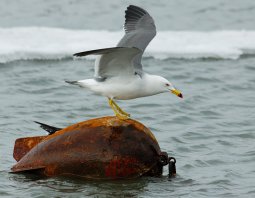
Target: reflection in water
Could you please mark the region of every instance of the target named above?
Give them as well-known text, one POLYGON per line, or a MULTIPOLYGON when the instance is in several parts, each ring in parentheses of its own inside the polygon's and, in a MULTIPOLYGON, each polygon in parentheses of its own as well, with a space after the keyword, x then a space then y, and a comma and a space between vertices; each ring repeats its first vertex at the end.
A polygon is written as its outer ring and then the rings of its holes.
POLYGON ((146 177, 135 179, 125 180, 107 181, 83 180, 82 178, 58 177, 52 178, 40 177, 36 175, 30 174, 10 174, 6 173, 13 184, 13 181, 18 187, 14 187, 18 189, 17 193, 20 191, 24 192, 29 192, 29 195, 39 196, 37 197, 44 196, 55 197, 64 195, 70 197, 77 197, 87 196, 98 197, 157 197, 158 194, 162 194, 162 192, 167 192, 166 197, 175 194, 177 189, 184 186, 187 188, 181 194, 185 195, 186 193, 188 196, 188 189, 193 188, 193 189, 198 187, 202 184, 197 183, 192 179, 183 178, 178 175, 174 178, 169 179, 168 176, 156 177, 154 178, 150 177, 146 177))
MULTIPOLYGON (((29 189, 33 191, 38 188, 42 189, 38 193, 38 195, 46 193, 55 197, 56 193, 60 194, 64 193, 66 195, 73 195, 96 196, 103 197, 101 196, 114 197, 136 197, 143 193, 147 187, 148 183, 152 181, 151 178, 141 178, 128 180, 104 181, 84 180, 81 178, 71 178, 63 177, 47 178, 45 177, 43 178, 39 176, 31 174, 9 174, 9 179, 14 182, 18 185, 26 186, 26 189, 29 189)), ((167 181, 167 178, 164 179, 167 181)))

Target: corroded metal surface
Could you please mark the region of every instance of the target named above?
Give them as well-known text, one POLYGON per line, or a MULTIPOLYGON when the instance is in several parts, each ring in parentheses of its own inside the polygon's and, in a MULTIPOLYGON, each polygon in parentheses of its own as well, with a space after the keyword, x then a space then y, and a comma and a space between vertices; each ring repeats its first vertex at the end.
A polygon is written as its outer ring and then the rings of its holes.
POLYGON ((161 152, 158 144, 154 136, 147 127, 134 120, 120 120, 115 117, 103 117, 82 122, 70 126, 44 138, 25 155, 16 165, 12 167, 12 171, 16 172, 40 169, 41 173, 47 176, 66 175, 73 175, 85 177, 85 178, 100 179, 132 178, 144 175, 160 175, 162 172, 162 167, 159 163, 159 157, 161 152))
POLYGON ((16 139, 13 154, 13 156, 16 161, 18 161, 28 152, 35 146, 43 140, 46 136, 38 136, 36 137, 29 137, 16 139))

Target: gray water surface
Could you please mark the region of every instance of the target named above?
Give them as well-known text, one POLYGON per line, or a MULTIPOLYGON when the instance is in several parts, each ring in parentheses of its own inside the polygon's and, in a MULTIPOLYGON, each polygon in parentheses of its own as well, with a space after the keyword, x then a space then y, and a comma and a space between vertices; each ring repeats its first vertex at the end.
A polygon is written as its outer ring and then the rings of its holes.
MULTIPOLYGON (((59 127, 64 127, 74 123, 100 116, 113 115, 112 110, 108 106, 107 99, 96 95, 87 90, 65 84, 64 80, 77 80, 93 77, 93 60, 71 60, 73 59, 16 61, 0 64, 0 154, 1 158, 0 175, 0 197, 7 197, 185 197, 255 197, 255 123, 255 56, 243 56, 236 60, 220 59, 166 59, 162 60, 151 58, 143 58, 143 64, 146 71, 164 76, 183 92, 183 101, 172 94, 166 93, 149 97, 126 101, 118 101, 119 105, 138 120, 150 128, 155 135, 160 145, 162 151, 166 151, 177 159, 177 177, 169 180, 166 167, 162 178, 143 178, 134 180, 106 182, 75 180, 64 178, 40 178, 29 175, 9 174, 10 169, 15 163, 12 154, 15 139, 22 137, 41 135, 45 133, 33 121, 35 120, 59 127)), ((36 3, 17 1, 1 1, 0 9, 4 9, 5 13, 1 12, 0 27, 10 27, 36 25, 86 29, 100 29, 117 30, 116 23, 122 25, 123 18, 121 14, 130 1, 112 1, 108 3, 101 1, 47 1, 36 3), (67 20, 60 20, 61 16, 65 16, 67 20), (100 14, 92 15, 100 10, 100 14), (8 4, 6 10, 2 7, 8 4), (30 8, 31 12, 25 11, 30 8)), ((255 29, 254 17, 255 1, 234 1, 230 3, 219 1, 138 1, 136 5, 142 5, 154 12, 153 16, 157 15, 158 26, 162 29, 170 30, 174 29, 207 30, 224 28, 229 29, 255 29), (171 25, 165 25, 167 15, 171 17, 171 25)))

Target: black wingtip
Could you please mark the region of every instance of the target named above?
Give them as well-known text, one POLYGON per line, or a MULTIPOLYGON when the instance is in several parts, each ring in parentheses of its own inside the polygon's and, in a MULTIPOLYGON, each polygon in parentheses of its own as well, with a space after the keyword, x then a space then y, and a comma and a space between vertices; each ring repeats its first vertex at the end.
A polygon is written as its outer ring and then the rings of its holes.
POLYGON ((41 128, 48 132, 50 136, 51 135, 55 133, 55 132, 61 130, 61 128, 51 126, 37 121, 33 121, 38 124, 39 124, 41 128))
POLYGON ((135 30, 135 26, 138 21, 145 15, 148 14, 145 10, 137 6, 133 5, 129 5, 126 10, 125 13, 125 21, 124 28, 126 33, 131 31, 134 30, 135 30))
POLYGON ((147 11, 140 7, 134 5, 130 5, 128 6, 126 11, 128 12, 132 12, 138 14, 139 15, 143 15, 147 14, 147 11))
POLYGON ((75 57, 77 57, 86 56, 85 52, 79 52, 72 55, 75 57))
POLYGON ((110 47, 112 48, 108 48, 98 49, 92 50, 80 52, 73 54, 73 56, 78 57, 80 57, 90 55, 101 55, 107 53, 109 53, 117 49, 121 48, 123 47, 110 47))
POLYGON ((138 6, 134 5, 133 6, 132 4, 127 7, 128 8, 141 11, 142 12, 145 14, 146 12, 144 9, 138 6))
POLYGON ((78 81, 71 81, 65 80, 65 82, 73 85, 77 85, 78 81))

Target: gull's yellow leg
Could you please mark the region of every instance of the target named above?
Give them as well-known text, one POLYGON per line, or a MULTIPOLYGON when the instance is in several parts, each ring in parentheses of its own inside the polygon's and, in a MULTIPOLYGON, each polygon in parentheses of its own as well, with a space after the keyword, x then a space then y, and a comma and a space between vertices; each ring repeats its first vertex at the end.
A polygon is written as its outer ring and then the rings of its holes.
POLYGON ((112 102, 116 108, 120 113, 125 115, 126 116, 130 117, 130 114, 129 114, 120 108, 115 101, 112 100, 112 102))
POLYGON ((110 107, 111 107, 115 114, 116 116, 118 114, 117 109, 116 111, 115 107, 112 102, 112 99, 108 98, 108 102, 110 107))
POLYGON ((108 98, 108 102, 110 107, 111 107, 115 114, 119 119, 124 120, 129 119, 129 116, 126 115, 121 113, 122 112, 119 112, 118 108, 121 109, 115 105, 117 104, 112 100, 113 99, 108 98))

